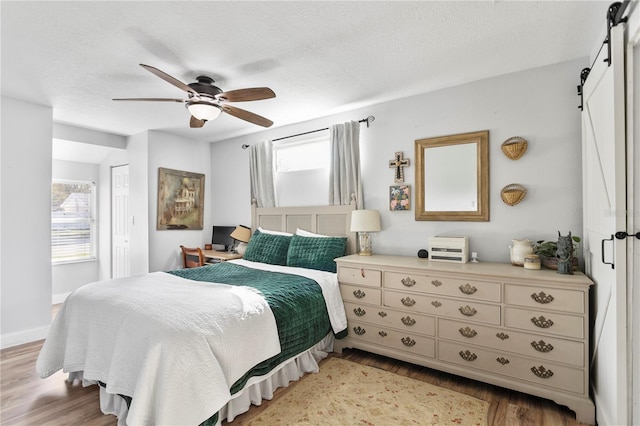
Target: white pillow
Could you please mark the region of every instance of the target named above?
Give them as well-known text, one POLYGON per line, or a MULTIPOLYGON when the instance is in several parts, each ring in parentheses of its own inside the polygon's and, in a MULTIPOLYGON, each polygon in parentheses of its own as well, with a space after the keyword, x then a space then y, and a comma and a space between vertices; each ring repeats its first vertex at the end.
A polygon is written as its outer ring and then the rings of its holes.
POLYGON ((296 235, 301 236, 310 237, 314 237, 329 238, 330 236, 319 234, 314 233, 298 228, 296 230, 296 235))
POLYGON ((260 231, 260 233, 276 235, 292 236, 294 234, 290 233, 281 231, 270 230, 264 229, 262 227, 258 227, 258 231, 260 231))

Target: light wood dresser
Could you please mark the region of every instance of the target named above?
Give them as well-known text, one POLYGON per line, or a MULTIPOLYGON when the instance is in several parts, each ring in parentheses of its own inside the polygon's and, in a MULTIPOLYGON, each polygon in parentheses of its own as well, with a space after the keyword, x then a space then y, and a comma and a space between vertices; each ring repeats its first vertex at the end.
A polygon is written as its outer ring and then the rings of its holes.
POLYGON ((578 421, 595 425, 595 407, 589 396, 589 290, 592 283, 584 274, 562 275, 550 270, 532 270, 501 263, 456 264, 409 257, 380 255, 366 256, 352 255, 336 259, 341 292, 345 304, 349 335, 335 343, 338 353, 344 348, 357 348, 553 400, 574 410, 578 421))

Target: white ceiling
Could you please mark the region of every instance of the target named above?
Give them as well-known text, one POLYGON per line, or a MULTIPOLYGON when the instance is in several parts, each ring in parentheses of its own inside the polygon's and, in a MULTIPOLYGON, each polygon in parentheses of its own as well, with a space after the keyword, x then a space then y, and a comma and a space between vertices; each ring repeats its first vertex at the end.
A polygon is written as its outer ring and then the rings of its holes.
POLYGON ((417 2, 383 1, 328 2, 214 1, 205 2, 105 1, 1 1, 1 95, 53 107, 53 121, 129 136, 153 128, 196 140, 217 141, 257 131, 263 128, 224 114, 200 129, 188 128, 189 114, 180 103, 114 102, 113 97, 154 97, 185 98, 185 93, 137 65, 141 63, 152 65, 188 84, 201 74, 212 76, 223 90, 268 86, 276 92, 276 99, 232 104, 272 119, 279 126, 485 78, 588 56, 602 34, 609 1, 425 1, 417 2))

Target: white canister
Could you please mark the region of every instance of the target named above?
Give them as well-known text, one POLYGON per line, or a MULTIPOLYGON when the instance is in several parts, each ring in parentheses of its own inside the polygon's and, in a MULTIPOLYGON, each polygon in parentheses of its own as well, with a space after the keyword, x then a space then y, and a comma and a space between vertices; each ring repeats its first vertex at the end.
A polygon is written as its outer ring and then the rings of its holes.
POLYGON ((527 239, 519 240, 514 239, 512 242, 512 246, 510 246, 510 256, 511 264, 517 266, 523 266, 524 262, 524 256, 533 253, 533 246, 531 241, 527 239))

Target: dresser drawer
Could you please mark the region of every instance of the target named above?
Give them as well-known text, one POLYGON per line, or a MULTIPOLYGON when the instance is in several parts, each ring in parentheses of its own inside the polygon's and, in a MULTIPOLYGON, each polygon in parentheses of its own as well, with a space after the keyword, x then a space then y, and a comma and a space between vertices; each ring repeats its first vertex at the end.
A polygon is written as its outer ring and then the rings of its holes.
POLYGON ((544 288, 532 286, 526 286, 506 283, 505 286, 505 303, 511 305, 515 305, 527 307, 532 307, 535 309, 545 309, 582 314, 585 310, 585 293, 577 290, 552 288, 544 288))
POLYGON ((457 364, 466 368, 482 370, 511 377, 520 380, 539 384, 545 386, 584 395, 585 389, 586 380, 584 371, 566 366, 544 361, 527 358, 462 344, 444 341, 439 341, 438 360, 457 364))
POLYGON ((500 306, 469 301, 452 299, 441 297, 435 297, 417 294, 411 294, 397 291, 385 290, 383 304, 384 306, 394 308, 401 309, 408 312, 415 312, 450 317, 458 319, 464 319, 491 324, 500 325, 500 306))
POLYGON ((440 277, 407 273, 384 272, 384 284, 385 288, 401 289, 432 294, 449 296, 496 302, 500 302, 500 283, 440 277))
POLYGON ((344 301, 352 301, 360 303, 365 303, 379 305, 381 304, 381 289, 348 285, 344 284, 340 284, 340 292, 344 301))
POLYGON ((348 334, 350 338, 359 339, 400 350, 431 358, 435 358, 435 340, 431 338, 426 337, 416 334, 399 331, 388 328, 353 321, 349 321, 348 334))
POLYGON ((338 278, 339 282, 374 287, 381 287, 381 276, 382 274, 380 270, 376 270, 364 268, 357 268, 340 266, 338 269, 338 278))
POLYGON ((584 339, 584 317, 580 316, 565 315, 560 313, 536 311, 509 307, 505 307, 505 326, 546 334, 556 335, 570 337, 580 339, 584 339))
POLYGON ((438 319, 438 337, 484 347, 500 351, 506 351, 540 359, 568 364, 578 367, 584 366, 584 343, 580 342, 561 339, 556 337, 544 336, 512 330, 444 319, 438 319))
POLYGON ((349 320, 363 321, 372 324, 394 328, 424 335, 435 336, 435 319, 432 317, 411 313, 397 311, 385 308, 367 306, 349 302, 344 303, 347 316, 349 320))

